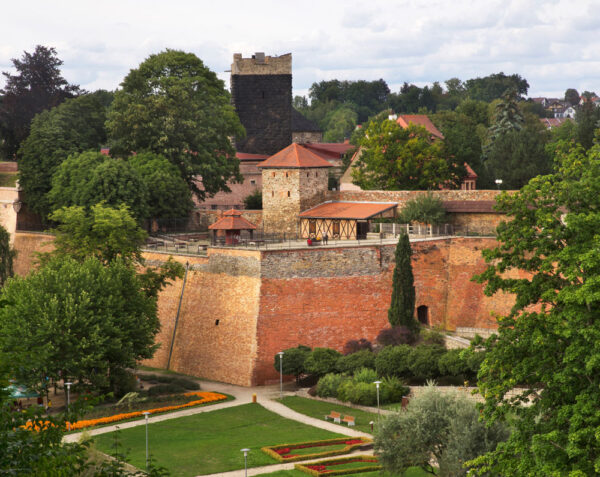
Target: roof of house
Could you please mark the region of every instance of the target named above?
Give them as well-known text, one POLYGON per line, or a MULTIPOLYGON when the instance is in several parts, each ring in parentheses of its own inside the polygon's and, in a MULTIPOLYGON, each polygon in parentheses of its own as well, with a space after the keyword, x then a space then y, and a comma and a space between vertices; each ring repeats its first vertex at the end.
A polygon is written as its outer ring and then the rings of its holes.
POLYGON ((462 201, 443 201, 442 204, 446 211, 452 213, 499 213, 493 208, 496 203, 494 200, 464 200, 462 201))
POLYGON ((475 172, 469 165, 469 164, 465 162, 464 165, 467 173, 466 178, 477 178, 478 176, 475 172))
POLYGON ((269 156, 270 155, 260 154, 247 153, 241 152, 236 152, 236 157, 241 161, 262 161, 266 160, 269 156))
POLYGON ((291 145, 285 148, 258 165, 259 168, 316 168, 333 167, 330 163, 313 152, 302 146, 296 143, 292 143, 291 145))
POLYGON ((231 209, 223 213, 223 217, 222 217, 216 222, 208 227, 209 229, 214 230, 248 230, 257 229, 256 225, 253 224, 241 216, 243 212, 233 209, 231 209))
POLYGON ((444 139, 443 135, 436 127, 426 115, 414 115, 402 114, 404 115, 398 115, 396 122, 403 128, 407 128, 410 122, 416 125, 422 126, 434 137, 440 139, 444 139))
POLYGON ((325 159, 329 158, 338 159, 349 150, 356 147, 348 142, 342 143, 307 143, 303 144, 304 147, 319 155, 325 159))
POLYGON ((301 113, 294 108, 292 108, 291 123, 292 131, 295 132, 322 132, 322 131, 317 124, 307 118, 301 113))
POLYGON ((370 218, 397 207, 398 203, 356 202, 326 202, 303 212, 299 214, 299 217, 304 218, 337 219, 351 219, 362 220, 370 218))
POLYGON ((548 129, 562 125, 565 121, 569 121, 572 119, 570 118, 541 118, 539 119, 548 129))

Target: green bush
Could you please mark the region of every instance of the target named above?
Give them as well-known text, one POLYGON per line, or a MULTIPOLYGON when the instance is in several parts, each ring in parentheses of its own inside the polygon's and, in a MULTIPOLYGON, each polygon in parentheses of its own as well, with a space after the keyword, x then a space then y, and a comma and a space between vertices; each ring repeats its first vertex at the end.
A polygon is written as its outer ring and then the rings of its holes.
POLYGON ((175 394, 182 393, 186 391, 186 389, 179 385, 171 383, 166 384, 159 384, 150 388, 149 388, 147 392, 148 396, 154 396, 166 394, 175 394))
POLYGON ((359 351, 339 358, 336 363, 336 367, 339 372, 345 373, 350 375, 360 368, 366 368, 375 369, 375 354, 366 349, 364 349, 359 351))
MULTIPOLYGON (((290 348, 283 350, 283 359, 281 363, 283 374, 288 375, 295 375, 297 383, 299 381, 299 377, 306 372, 305 365, 306 360, 311 352, 311 348, 300 344, 298 347, 290 348)), ((274 354, 274 367, 278 373, 280 370, 280 358, 278 354, 274 354)))
POLYGON ((399 346, 387 347, 381 350, 377 355, 375 361, 375 365, 376 371, 379 376, 393 376, 406 377, 410 376, 409 367, 411 357, 412 349, 409 345, 400 345, 399 346))
POLYGON ((418 222, 435 225, 444 223, 447 218, 447 213, 440 198, 435 196, 430 192, 418 196, 413 199, 406 202, 399 216, 400 222, 407 223, 418 222))
POLYGON ((341 353, 331 348, 315 348, 305 360, 305 367, 307 372, 321 376, 336 371, 336 362, 341 357, 341 353))
POLYGON ((337 395, 337 399, 341 401, 347 401, 351 402, 354 396, 354 383, 351 379, 347 379, 341 383, 338 389, 337 395))
POLYGON ((430 330, 423 327, 420 332, 420 344, 424 344, 437 345, 445 346, 445 340, 443 334, 436 330, 430 330))
POLYGON ((344 381, 348 380, 350 379, 340 374, 329 373, 320 379, 316 387, 316 394, 321 397, 338 397, 338 391, 340 387, 344 381))
POLYGON ((486 353, 482 351, 473 351, 469 349, 463 351, 462 357, 466 362, 467 368, 470 373, 470 377, 475 378, 484 359, 485 359, 486 353))
POLYGON ((396 377, 385 377, 382 381, 380 392, 381 403, 394 403, 401 402, 403 396, 407 396, 410 392, 410 388, 404 385, 400 379, 396 377))
POLYGON ((377 401, 377 394, 376 387, 373 383, 359 382, 353 382, 350 402, 361 405, 367 406, 371 406, 376 405, 377 401))
POLYGON ((246 209, 253 210, 260 210, 263 208, 262 199, 262 191, 258 189, 256 190, 244 198, 243 201, 246 209))
POLYGON ((200 390, 200 385, 196 382, 190 379, 181 377, 177 377, 171 381, 172 384, 181 386, 187 390, 200 390))
POLYGON ((356 382, 361 382, 371 384, 379 379, 376 371, 372 369, 366 368, 361 368, 356 370, 353 376, 353 380, 356 382))
POLYGON ((438 364, 439 372, 441 376, 466 376, 470 374, 470 370, 468 367, 467 363, 462 357, 462 350, 458 349, 448 350, 448 351, 439 357, 438 364))
POLYGON ((409 369, 413 376, 418 379, 436 379, 439 375, 439 368, 438 364, 439 358, 447 351, 442 346, 436 345, 419 345, 413 349, 410 358, 409 369))
POLYGON ((129 393, 137 390, 137 378, 131 373, 125 370, 121 369, 117 369, 110 375, 110 381, 111 387, 115 397, 119 398, 129 393))

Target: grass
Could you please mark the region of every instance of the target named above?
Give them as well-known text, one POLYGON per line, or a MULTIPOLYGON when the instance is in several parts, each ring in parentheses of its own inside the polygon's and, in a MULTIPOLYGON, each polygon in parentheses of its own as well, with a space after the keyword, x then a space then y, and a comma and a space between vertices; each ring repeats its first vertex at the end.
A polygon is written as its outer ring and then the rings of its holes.
MULTIPOLYGON (((299 413, 318 419, 324 420, 324 416, 330 414, 331 411, 336 411, 344 415, 348 414, 354 417, 356 424, 353 428, 366 433, 371 433, 370 421, 377 422, 378 414, 367 412, 357 409, 339 405, 332 403, 295 396, 288 396, 278 401, 299 413)), ((346 428, 348 424, 339 424, 346 428)))
MULTIPOLYGON (((150 451, 157 465, 167 468, 173 476, 191 476, 236 470, 244 468, 244 459, 240 449, 248 447, 252 450, 248 455, 248 468, 279 463, 259 449, 264 446, 320 440, 341 437, 340 435, 284 418, 263 408, 258 404, 247 404, 240 406, 149 424, 149 443, 150 451)), ((145 426, 140 426, 119 431, 119 439, 124 449, 131 449, 126 461, 139 468, 145 467, 145 426)), ((113 454, 114 432, 94 437, 98 449, 109 454, 113 454)))
POLYGON ((0 187, 15 187, 17 178, 17 174, 15 173, 0 173, 0 187))
MULTIPOLYGON (((293 469, 295 470, 285 470, 269 473, 261 474, 260 477, 307 477, 309 474, 293 469)), ((417 467, 412 467, 405 472, 403 477, 431 477, 431 474, 425 472, 417 467)), ((343 477, 350 477, 354 475, 361 477, 391 477, 391 475, 380 471, 370 471, 372 472, 367 472, 355 474, 347 474, 343 477)))

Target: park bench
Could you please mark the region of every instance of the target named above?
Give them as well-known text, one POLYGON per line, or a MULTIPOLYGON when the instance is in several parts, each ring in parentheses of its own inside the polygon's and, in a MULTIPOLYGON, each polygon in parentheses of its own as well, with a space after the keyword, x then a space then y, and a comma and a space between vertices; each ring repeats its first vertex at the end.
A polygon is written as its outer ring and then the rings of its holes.
POLYGON ((342 422, 344 422, 348 424, 348 427, 353 426, 355 426, 355 419, 354 417, 349 415, 345 415, 343 419, 342 418, 342 422))
POLYGON ((325 420, 329 420, 327 419, 330 418, 332 419, 334 423, 341 423, 341 414, 337 412, 333 411, 332 410, 330 414, 325 416, 325 420))

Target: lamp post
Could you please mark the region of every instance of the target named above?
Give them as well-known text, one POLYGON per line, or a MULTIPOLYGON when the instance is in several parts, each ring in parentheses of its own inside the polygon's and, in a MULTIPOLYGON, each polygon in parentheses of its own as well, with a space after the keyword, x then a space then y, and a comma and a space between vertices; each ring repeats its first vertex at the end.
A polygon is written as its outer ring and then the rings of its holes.
POLYGON ((74 383, 70 382, 64 382, 65 386, 67 386, 67 413, 69 413, 70 409, 70 386, 74 383))
POLYGON ((498 191, 500 189, 498 188, 502 185, 503 181, 502 179, 496 179, 495 182, 497 186, 498 191))
POLYGON ((380 384, 383 382, 379 381, 375 381, 374 384, 376 385, 377 395, 377 400, 378 416, 378 420, 380 417, 380 405, 379 392, 380 384))
POLYGON ((244 453, 244 457, 245 473, 245 477, 247 477, 247 456, 249 451, 250 453, 250 449, 246 448, 244 448, 240 451, 244 453))
POLYGON ((282 361, 284 353, 285 352, 281 351, 277 353, 279 355, 280 373, 280 399, 284 398, 283 397, 282 382, 282 361))
POLYGON ((146 469, 148 472, 149 466, 149 449, 148 428, 148 421, 150 412, 146 411, 142 413, 145 417, 145 424, 146 430, 145 428, 146 438, 146 469))

